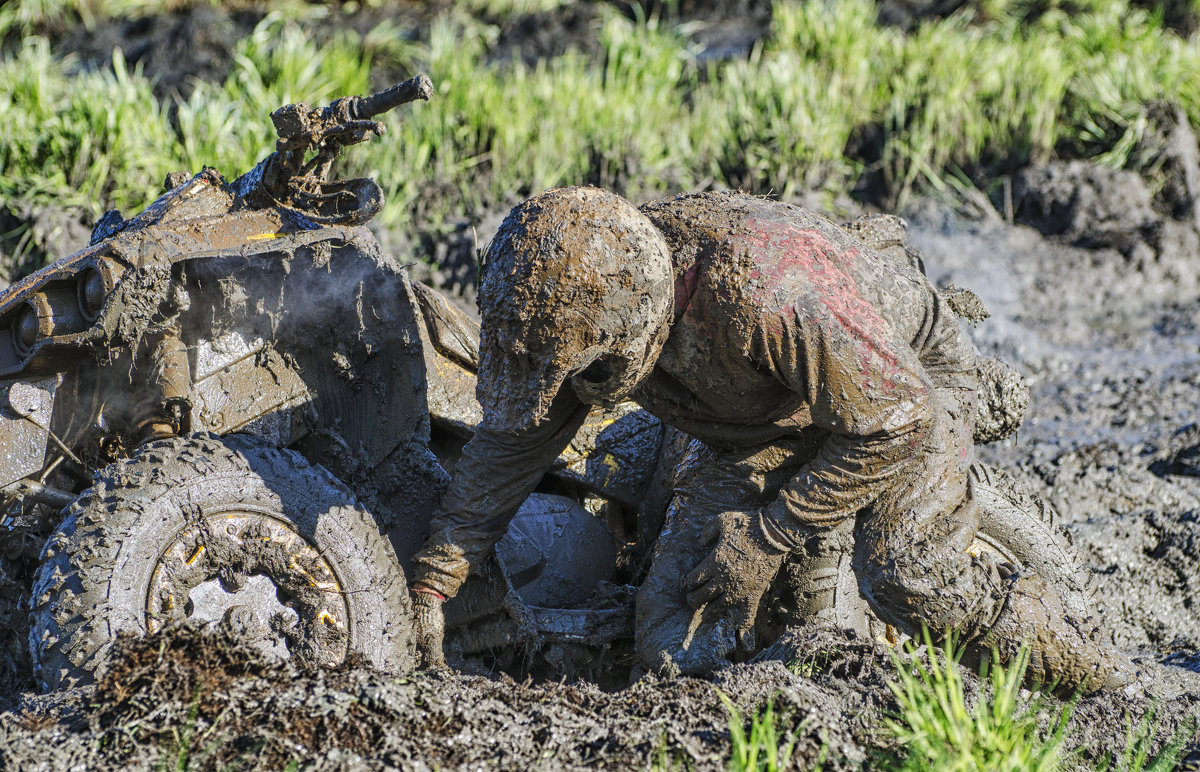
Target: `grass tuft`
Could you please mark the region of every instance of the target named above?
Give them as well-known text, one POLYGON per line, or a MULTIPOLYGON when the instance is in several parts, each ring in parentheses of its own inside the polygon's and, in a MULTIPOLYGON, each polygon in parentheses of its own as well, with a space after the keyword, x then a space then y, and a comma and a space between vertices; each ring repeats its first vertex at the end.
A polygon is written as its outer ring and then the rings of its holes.
POLYGON ((728 769, 732 772, 775 772, 789 768, 795 744, 795 737, 783 743, 788 733, 782 726, 788 721, 790 714, 787 710, 776 713, 774 701, 769 702, 762 710, 751 717, 748 729, 744 717, 728 697, 718 690, 718 694, 729 715, 729 729, 731 745, 731 755, 728 769))
POLYGON ((1167 772, 1177 769, 1187 745, 1196 738, 1198 723, 1194 715, 1184 722, 1162 748, 1155 754, 1153 742, 1159 726, 1155 720, 1156 706, 1151 706, 1136 727, 1129 719, 1125 748, 1115 760, 1107 759, 1097 767, 1097 772, 1167 772))
POLYGON ((958 772, 1051 772, 1057 769, 1063 757, 1064 734, 1075 703, 1052 709, 1041 695, 1022 697, 1022 683, 1030 654, 1024 649, 1016 661, 1003 666, 994 655, 989 675, 985 670, 982 678, 990 688, 976 699, 973 706, 968 706, 959 661, 961 654, 952 637, 940 648, 933 645, 928 631, 923 632, 927 656, 921 656, 912 642, 905 643, 906 657, 892 651, 898 678, 888 683, 900 706, 897 714, 884 720, 884 730, 903 747, 902 754, 881 758, 881 768, 891 770, 942 770, 958 772), (1039 717, 1051 712, 1050 731, 1043 738, 1038 729, 1039 717))

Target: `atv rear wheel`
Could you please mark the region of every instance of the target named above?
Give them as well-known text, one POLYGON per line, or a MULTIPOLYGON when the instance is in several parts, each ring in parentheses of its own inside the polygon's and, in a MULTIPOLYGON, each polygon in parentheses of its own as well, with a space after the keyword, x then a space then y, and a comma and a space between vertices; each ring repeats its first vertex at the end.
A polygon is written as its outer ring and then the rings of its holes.
MULTIPOLYGON (((1059 526, 1057 513, 1047 501, 1025 488, 1012 476, 1000 469, 976 461, 969 470, 980 515, 980 526, 968 551, 973 554, 988 553, 1014 566, 1023 573, 1035 573, 1059 593, 1067 609, 1080 620, 1094 614, 1094 582, 1066 533, 1059 526)), ((874 618, 872 613, 869 626, 878 635, 894 642, 903 637, 898 631, 874 618)))
POLYGON ((972 550, 989 550, 1025 571, 1036 573, 1060 594, 1070 611, 1081 618, 1094 614, 1095 589, 1090 570, 1084 564, 1066 532, 1059 525, 1059 515, 1045 499, 1026 489, 1013 477, 1002 470, 977 462, 971 467, 970 472, 979 506, 981 522, 972 550))
POLYGON ((31 642, 35 677, 48 690, 87 683, 103 673, 117 635, 153 633, 170 623, 186 620, 224 624, 267 657, 290 657, 307 666, 339 664, 352 654, 378 669, 399 670, 410 664, 410 610, 406 582, 389 542, 346 486, 293 451, 283 451, 245 436, 199 436, 150 442, 129 459, 106 467, 72 506, 58 531, 48 541, 34 582, 31 642))

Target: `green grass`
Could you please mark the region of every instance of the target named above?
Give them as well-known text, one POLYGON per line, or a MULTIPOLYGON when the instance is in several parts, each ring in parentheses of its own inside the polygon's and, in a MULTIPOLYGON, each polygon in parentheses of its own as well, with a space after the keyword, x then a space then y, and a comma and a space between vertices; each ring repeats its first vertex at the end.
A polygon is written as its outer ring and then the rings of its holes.
POLYGON ((1137 725, 1130 719, 1128 725, 1125 748, 1117 758, 1104 760, 1097 768, 1098 772, 1169 772, 1176 769, 1188 743, 1196 739, 1198 722, 1195 714, 1184 721, 1170 739, 1155 753, 1154 742, 1158 726, 1155 720, 1156 708, 1152 706, 1137 725))
MULTIPOLYGON (((77 62, 52 58, 45 40, 28 35, 0 61, 0 122, 0 206, 15 200, 68 206, 95 217, 108 208, 138 209, 152 199, 167 172, 211 165, 234 177, 271 149, 268 112, 289 100, 317 103, 372 87, 372 73, 426 71, 435 83, 436 97, 386 118, 390 132, 378 142, 351 150, 345 172, 375 175, 389 196, 380 220, 389 228, 427 227, 549 187, 583 183, 600 184, 637 199, 698 187, 729 186, 790 196, 808 190, 834 195, 852 188, 865 172, 884 185, 890 205, 930 191, 969 198, 991 180, 1025 163, 1056 157, 1087 157, 1116 167, 1151 168, 1157 160, 1139 143, 1149 127, 1148 106, 1156 102, 1179 107, 1200 127, 1200 43, 1164 29, 1160 17, 1125 0, 1077 0, 1071 3, 993 0, 943 20, 926 21, 910 33, 876 25, 872 0, 834 2, 779 0, 769 34, 748 57, 703 64, 681 29, 654 17, 631 20, 607 8, 598 31, 602 55, 597 59, 574 53, 529 65, 496 49, 500 31, 459 8, 445 12, 418 41, 386 22, 360 37, 347 32, 313 40, 314 25, 329 26, 331 10, 270 15, 238 48, 233 68, 223 84, 201 83, 184 102, 156 99, 148 73, 127 67, 119 56, 110 70, 86 70, 77 62), (847 152, 869 136, 877 139, 870 152, 847 152)), ((0 14, 9 26, 36 28, 38 18, 100 16, 139 0, 43 0, 6 4, 0 14)), ((474 13, 503 14, 549 9, 563 0, 471 0, 474 13)), ((156 8, 171 0, 141 3, 156 8)))
POLYGON ((795 743, 794 737, 784 742, 789 733, 785 727, 791 716, 787 710, 776 712, 774 701, 770 701, 762 710, 751 716, 748 728, 745 718, 726 695, 718 691, 718 695, 728 712, 731 753, 728 768, 731 772, 776 772, 790 767, 795 743))
POLYGON ((1064 758, 1064 734, 1075 704, 1054 708, 1039 695, 1022 697, 1022 682, 1028 661, 1028 652, 1024 650, 1018 660, 1003 666, 996 658, 982 678, 986 686, 972 707, 967 701, 959 661, 961 653, 950 639, 941 649, 932 645, 927 631, 924 636, 927 656, 920 656, 911 642, 905 645, 907 656, 892 652, 898 676, 889 685, 899 705, 896 715, 884 719, 883 729, 904 748, 899 754, 881 757, 880 768, 894 771, 943 770, 950 772, 1054 772, 1064 758), (1050 716, 1049 729, 1044 737, 1039 730, 1039 719, 1043 713, 1050 716))
POLYGON ((466 0, 459 3, 459 7, 475 14, 485 14, 491 17, 505 17, 548 12, 570 4, 570 0, 466 0))
MULTIPOLYGON (((1024 649, 1016 661, 1003 665, 993 652, 992 662, 981 669, 981 687, 972 705, 968 699, 959 662, 962 652, 950 637, 941 648, 933 645, 928 631, 922 632, 926 648, 920 653, 912 641, 905 644, 904 653, 891 652, 897 675, 888 683, 899 708, 882 722, 882 731, 900 748, 896 751, 875 754, 878 768, 892 772, 916 772, 920 770, 944 770, 948 772, 1055 772, 1070 758, 1079 766, 1079 751, 1066 749, 1066 735, 1077 700, 1059 704, 1040 694, 1021 690, 1030 653, 1024 649)), ((1164 772, 1175 769, 1189 742, 1195 741, 1198 721, 1194 715, 1180 725, 1170 739, 1160 745, 1155 742, 1159 728, 1153 706, 1135 723, 1130 717, 1124 750, 1115 758, 1105 758, 1095 767, 1100 772, 1164 772)))

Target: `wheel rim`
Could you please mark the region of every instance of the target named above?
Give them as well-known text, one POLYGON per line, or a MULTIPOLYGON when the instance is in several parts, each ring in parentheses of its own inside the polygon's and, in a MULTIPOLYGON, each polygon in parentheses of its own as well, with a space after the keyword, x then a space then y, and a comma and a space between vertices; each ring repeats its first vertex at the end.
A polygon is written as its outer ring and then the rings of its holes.
POLYGON ((151 575, 145 609, 147 631, 155 633, 168 623, 186 620, 219 624, 270 658, 292 658, 311 665, 333 666, 345 660, 349 646, 349 612, 345 596, 330 563, 291 524, 268 513, 241 509, 202 515, 178 533, 162 553, 151 575))
POLYGON ((980 530, 975 536, 971 544, 967 549, 967 553, 973 556, 978 557, 984 553, 990 553, 1001 560, 1018 566, 1020 562, 1011 550, 994 538, 980 530))

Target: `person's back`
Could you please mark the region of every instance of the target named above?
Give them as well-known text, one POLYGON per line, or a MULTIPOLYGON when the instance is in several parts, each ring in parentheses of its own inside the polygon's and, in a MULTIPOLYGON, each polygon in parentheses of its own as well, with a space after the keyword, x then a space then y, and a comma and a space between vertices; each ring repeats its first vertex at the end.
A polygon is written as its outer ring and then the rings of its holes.
MULTIPOLYGON (((790 389, 776 390, 747 371, 753 369, 764 376, 772 363, 756 364, 754 334, 778 334, 800 308, 825 315, 813 323, 848 327, 848 341, 857 349, 884 340, 889 350, 909 348, 934 387, 968 406, 977 390, 976 353, 953 312, 915 264, 866 248, 842 228, 819 215, 784 202, 737 193, 708 192, 652 202, 639 208, 668 239, 677 273, 701 293, 690 292, 688 314, 677 320, 650 381, 634 394, 639 400, 656 401, 656 379, 670 392, 668 374, 698 393, 731 423, 749 416, 736 416, 730 399, 740 388, 760 391, 763 402, 774 403, 776 413, 787 408, 775 399, 794 405, 796 393, 790 389), (693 329, 686 335, 681 323, 693 329)), ((693 435, 718 444, 740 444, 735 437, 728 442, 693 431, 693 435)))

